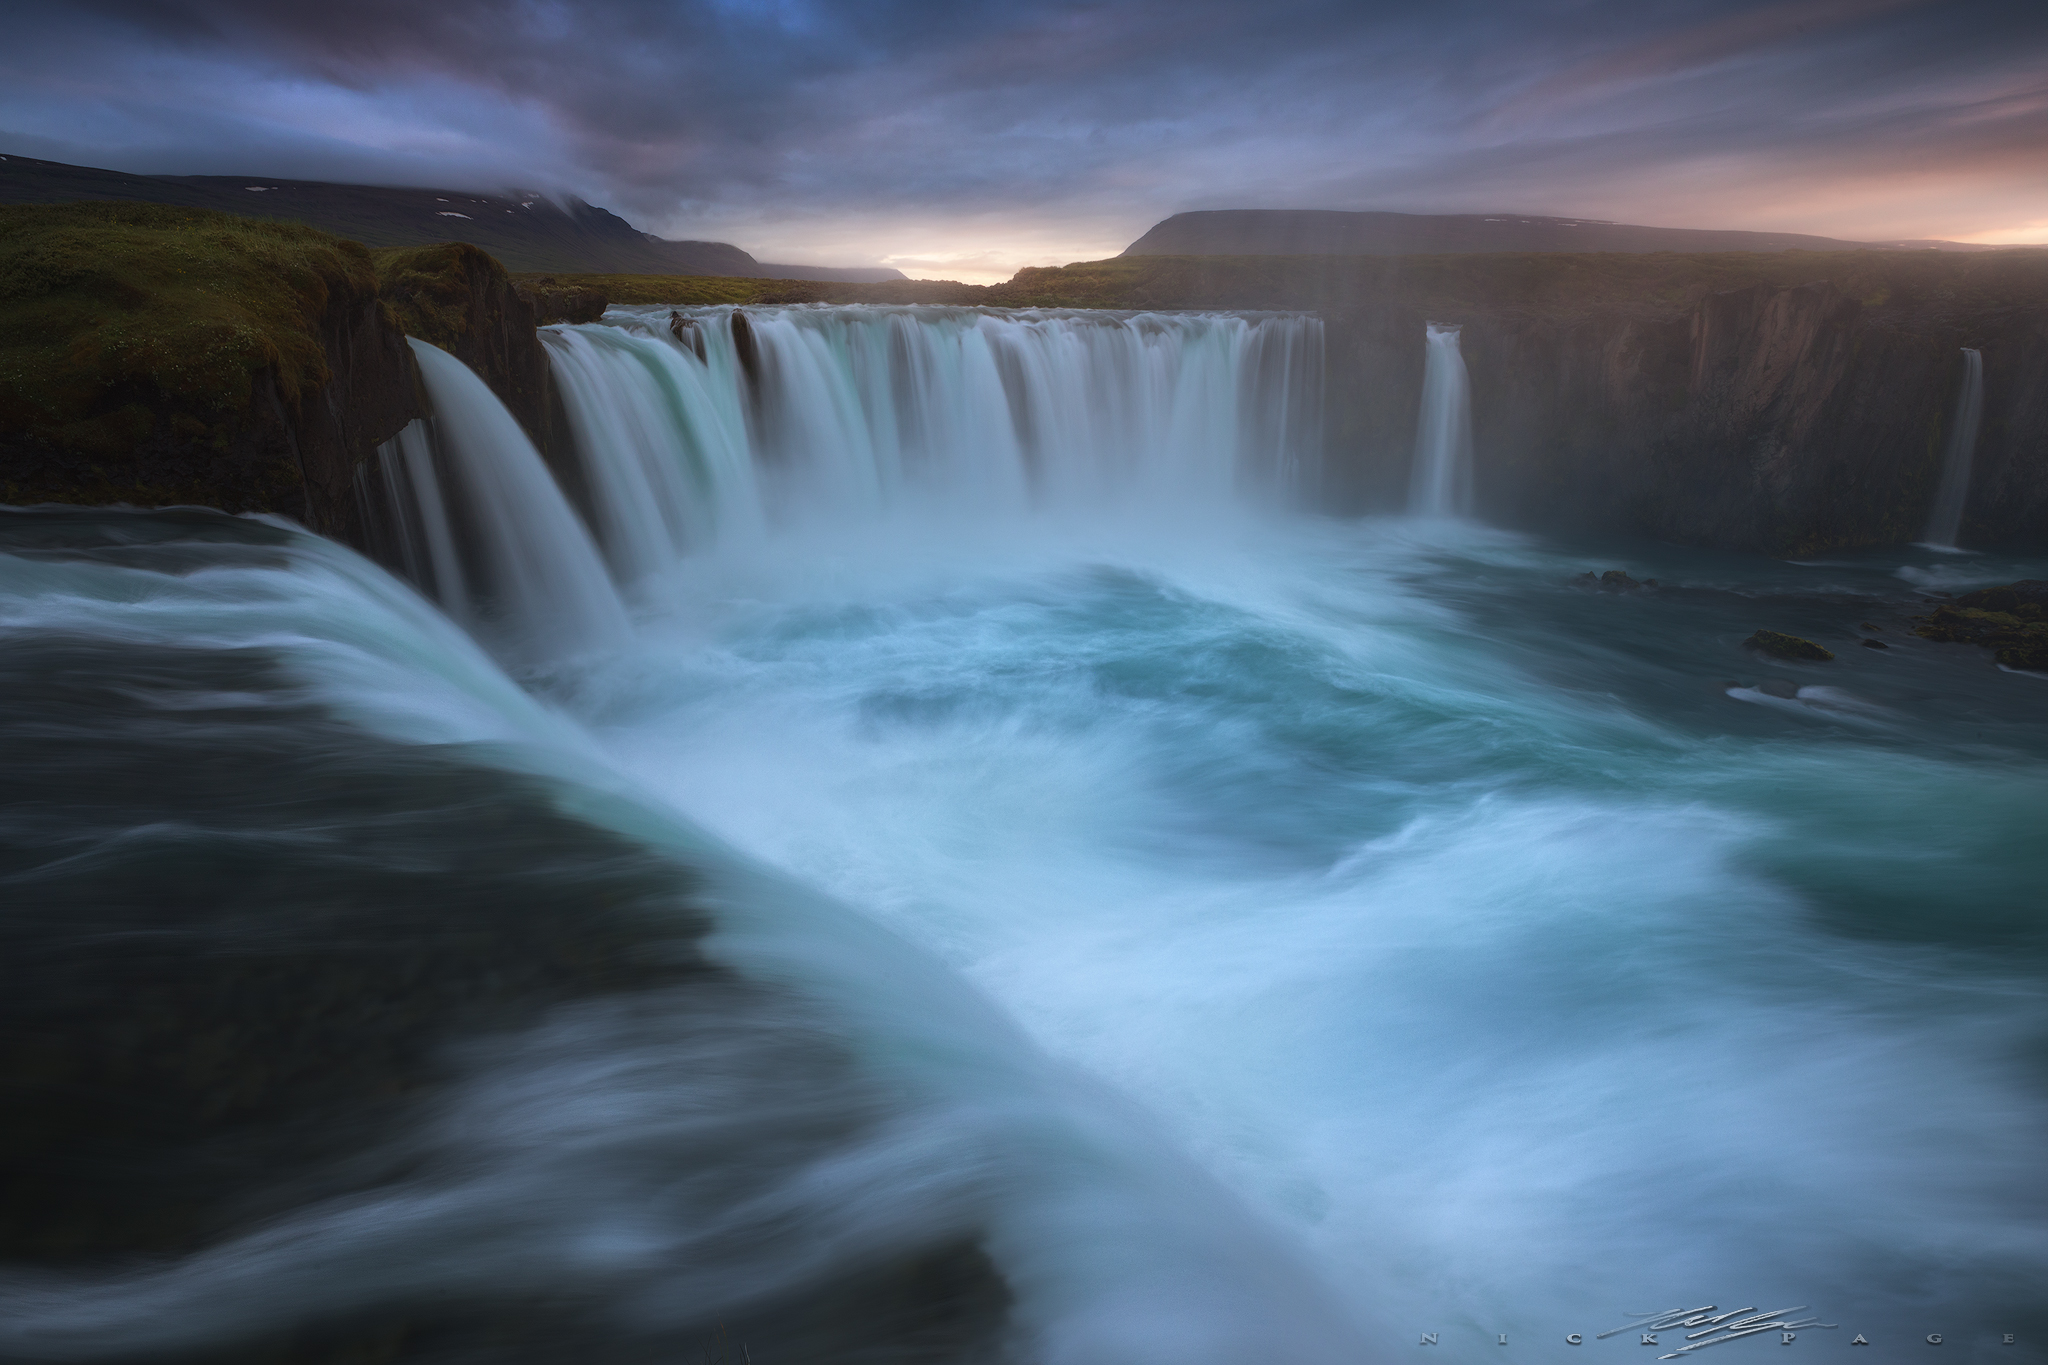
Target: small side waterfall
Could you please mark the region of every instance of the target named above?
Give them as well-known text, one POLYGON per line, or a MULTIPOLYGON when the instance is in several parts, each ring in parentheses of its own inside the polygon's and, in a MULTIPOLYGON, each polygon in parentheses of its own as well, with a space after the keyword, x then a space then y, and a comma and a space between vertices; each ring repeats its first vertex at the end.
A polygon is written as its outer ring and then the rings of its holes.
POLYGON ((1427 325, 1427 357, 1410 486, 1409 511, 1414 515, 1438 517, 1467 515, 1471 511, 1473 496, 1472 446, 1469 381, 1460 346, 1459 326, 1427 325))
POLYGON ((1980 425, 1983 395, 1983 375, 1981 351, 1963 347, 1965 369, 1963 382, 1945 449, 1942 478, 1922 542, 1935 548, 1955 549, 1968 494, 1973 458, 1980 425))
POLYGON ((628 636, 627 616, 590 536, 563 497, 530 440, 488 386, 461 361, 428 343, 411 340, 434 414, 430 421, 416 421, 379 449, 386 489, 390 496, 398 555, 412 580, 437 599, 455 619, 511 657, 541 659, 616 645, 628 636))

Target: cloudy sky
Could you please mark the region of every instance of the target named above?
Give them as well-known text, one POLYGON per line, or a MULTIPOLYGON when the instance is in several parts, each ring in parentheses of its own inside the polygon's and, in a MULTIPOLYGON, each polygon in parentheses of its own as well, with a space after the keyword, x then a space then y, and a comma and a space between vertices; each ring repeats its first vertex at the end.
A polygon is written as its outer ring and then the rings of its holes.
POLYGON ((731 240, 768 260, 893 265, 914 276, 997 280, 1018 266, 1111 256, 1168 213, 1204 207, 1296 207, 1571 214, 1658 225, 1796 230, 1843 236, 2048 242, 2048 0, 1350 0, 1126 0, 1068 4, 1035 0, 407 0, 6 0, 0 59, 0 151, 146 173, 209 173, 492 188, 535 185, 577 193, 665 236, 731 240))

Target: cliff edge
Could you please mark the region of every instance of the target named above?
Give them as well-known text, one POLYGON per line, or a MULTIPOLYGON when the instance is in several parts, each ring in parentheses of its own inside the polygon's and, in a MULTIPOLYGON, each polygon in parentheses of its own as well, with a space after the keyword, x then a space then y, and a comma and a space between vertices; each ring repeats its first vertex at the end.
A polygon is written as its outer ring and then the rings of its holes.
POLYGON ((354 476, 359 465, 419 412, 410 353, 398 324, 381 302, 373 262, 365 248, 296 224, 253 221, 204 210, 144 204, 84 203, 0 208, 0 502, 157 505, 199 503, 233 511, 277 511, 346 542, 362 539, 354 476))

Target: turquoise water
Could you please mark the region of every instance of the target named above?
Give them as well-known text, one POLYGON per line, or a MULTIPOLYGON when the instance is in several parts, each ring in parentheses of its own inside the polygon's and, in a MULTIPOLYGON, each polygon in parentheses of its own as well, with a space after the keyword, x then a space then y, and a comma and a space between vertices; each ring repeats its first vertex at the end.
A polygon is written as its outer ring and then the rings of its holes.
POLYGON ((1136 1101, 1167 1144, 1192 1156, 1343 1299, 1364 1342, 1410 1343, 1435 1330, 1447 1354, 1604 1331, 1639 1309, 1809 1305, 1839 1327, 1810 1351, 1946 1334, 1952 1354, 2039 1329, 2044 1265, 2043 873, 2048 871, 2048 679, 1999 670, 1984 652, 1915 639, 1919 592, 2040 574, 2040 562, 1882 552, 1805 565, 1669 548, 1560 545, 1456 523, 1223 519, 1205 523, 989 524, 785 544, 701 567, 635 661, 580 679, 567 695, 622 765, 709 828, 931 949, 999 1003, 1047 1051, 1136 1101), (1739 647, 1759 627, 1812 637, 1837 651, 1829 665, 1778 664, 1739 647), (1576 574, 1620 567, 1660 588, 1616 595, 1574 586, 1576 574))
POLYGON ((143 1203, 209 1180, 203 1237, 146 1255, 0 1269, 0 1357, 105 1362, 259 1358, 280 1332, 351 1348, 399 1330, 408 1360, 665 1361, 953 1361, 1123 1365, 1649 1358, 1633 1320, 1706 1305, 1792 1323, 1711 1350, 1867 1360, 2038 1361, 2048 1330, 2048 906, 2048 680, 1911 634, 1938 594, 2048 574, 2048 560, 1903 549, 1796 562, 1620 542, 1568 543, 1446 519, 1336 521, 1292 512, 1317 447, 1322 332, 1310 317, 798 308, 756 316, 750 378, 729 310, 699 311, 706 356, 664 340, 662 309, 548 334, 583 449, 583 520, 488 390, 452 361, 427 365, 439 430, 414 426, 386 458, 403 554, 446 610, 353 553, 278 523, 201 512, 13 511, 0 518, 0 728, 17 754, 0 795, 9 1037, 69 1039, 157 1089, 46 1087, 87 1138, 65 1179, 132 1181, 143 1203), (217 1101, 284 1071, 327 1079, 220 1150, 119 1116, 217 1101), (238 991, 283 960, 335 999, 279 1000, 237 1015, 238 991), (582 955, 582 926, 636 964, 619 979, 521 974, 582 955), (1819 640, 1833 662, 1786 665, 1742 648, 1758 628, 1819 640), (1606 593, 1577 580, 1616 568, 1658 587, 1606 593), (321 946, 364 966, 340 990, 321 946), (396 1015, 428 1040, 386 1047, 396 1015))

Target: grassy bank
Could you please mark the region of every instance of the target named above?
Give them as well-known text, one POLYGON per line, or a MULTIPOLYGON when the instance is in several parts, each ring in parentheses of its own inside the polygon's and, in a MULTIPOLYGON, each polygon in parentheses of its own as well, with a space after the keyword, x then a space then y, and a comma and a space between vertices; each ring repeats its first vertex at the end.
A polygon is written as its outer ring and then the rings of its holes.
POLYGON ((335 293, 373 295, 377 279, 366 249, 298 224, 256 221, 204 210, 140 204, 78 203, 61 206, 0 206, 0 439, 29 440, 89 458, 124 458, 153 437, 172 437, 225 449, 231 431, 253 400, 256 378, 268 369, 287 401, 330 378, 319 327, 335 293))

